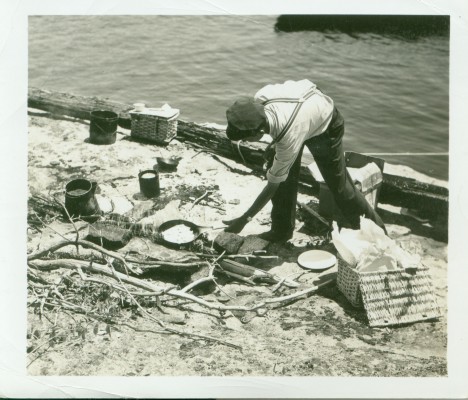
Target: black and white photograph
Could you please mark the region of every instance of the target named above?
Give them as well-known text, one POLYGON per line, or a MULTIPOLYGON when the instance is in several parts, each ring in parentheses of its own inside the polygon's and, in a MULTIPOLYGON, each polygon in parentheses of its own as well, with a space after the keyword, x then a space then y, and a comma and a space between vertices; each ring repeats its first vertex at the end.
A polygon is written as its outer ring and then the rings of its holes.
POLYGON ((11 17, 21 14, 21 27, 4 24, 5 94, 2 98, 2 187, 2 253, 8 268, 1 277, 2 314, 11 319, 1 331, 7 361, 1 362, 6 377, 1 397, 247 397, 256 398, 333 397, 418 397, 453 398, 463 395, 461 347, 466 349, 465 257, 468 190, 462 162, 467 153, 463 106, 466 90, 459 47, 467 38, 467 16, 459 2, 409 2, 412 7, 363 7, 370 2, 335 2, 327 8, 253 2, 244 9, 230 1, 191 4, 160 2, 136 3, 133 9, 111 0, 61 8, 56 1, 4 6, 11 17), (24 66, 8 57, 12 32, 17 32, 24 66), (16 70, 19 85, 8 82, 16 70), (14 346, 8 337, 21 338, 14 346))

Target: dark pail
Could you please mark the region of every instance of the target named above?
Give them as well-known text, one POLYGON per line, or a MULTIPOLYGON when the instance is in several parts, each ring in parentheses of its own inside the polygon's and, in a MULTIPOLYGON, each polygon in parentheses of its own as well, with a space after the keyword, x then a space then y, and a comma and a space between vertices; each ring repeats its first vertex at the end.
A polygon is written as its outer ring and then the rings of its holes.
POLYGON ((141 171, 138 176, 139 177, 140 191, 148 198, 156 197, 160 194, 159 177, 158 171, 154 169, 150 170, 141 171))
POLYGON ((95 191, 97 186, 95 182, 92 182, 86 179, 76 179, 67 183, 65 187, 65 207, 71 218, 94 216, 100 214, 100 209, 95 197, 95 191))
POLYGON ((118 114, 112 111, 97 110, 90 113, 90 142, 94 144, 111 144, 115 143, 116 139, 116 135, 118 122, 118 114))

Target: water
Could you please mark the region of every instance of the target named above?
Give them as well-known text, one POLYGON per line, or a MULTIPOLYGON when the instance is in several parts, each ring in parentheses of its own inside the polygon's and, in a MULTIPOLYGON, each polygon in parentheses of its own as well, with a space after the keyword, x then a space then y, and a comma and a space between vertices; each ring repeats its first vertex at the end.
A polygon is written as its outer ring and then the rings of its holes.
MULTIPOLYGON (((142 102, 154 107, 167 103, 181 110, 181 120, 226 124, 225 111, 237 95, 252 95, 263 85, 307 78, 313 81, 332 97, 346 120, 345 149, 364 153, 433 153, 448 152, 449 58, 449 37, 433 36, 410 40, 373 34, 349 35, 342 33, 302 32, 277 32, 273 29, 277 16, 29 16, 29 85, 43 89, 69 92, 86 96, 97 96, 127 103, 142 102)), ((448 156, 427 156, 385 155, 386 162, 406 165, 436 178, 448 179, 448 156)))

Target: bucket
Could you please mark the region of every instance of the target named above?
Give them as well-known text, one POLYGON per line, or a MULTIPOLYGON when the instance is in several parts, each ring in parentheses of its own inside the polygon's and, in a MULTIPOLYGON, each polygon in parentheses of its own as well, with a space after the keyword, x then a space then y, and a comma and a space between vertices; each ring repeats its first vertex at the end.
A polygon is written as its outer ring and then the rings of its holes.
POLYGON ((118 114, 112 111, 98 110, 90 112, 90 142, 94 144, 102 145, 107 144, 111 144, 115 143, 116 139, 116 134, 118 122, 118 114))
POLYGON ((153 169, 149 170, 145 170, 140 172, 138 176, 139 177, 140 191, 146 196, 144 197, 150 198, 158 196, 160 193, 159 178, 159 174, 157 170, 153 169))
POLYGON ((94 216, 100 214, 100 210, 95 195, 97 184, 86 179, 76 179, 67 183, 65 187, 65 207, 71 218, 94 216))

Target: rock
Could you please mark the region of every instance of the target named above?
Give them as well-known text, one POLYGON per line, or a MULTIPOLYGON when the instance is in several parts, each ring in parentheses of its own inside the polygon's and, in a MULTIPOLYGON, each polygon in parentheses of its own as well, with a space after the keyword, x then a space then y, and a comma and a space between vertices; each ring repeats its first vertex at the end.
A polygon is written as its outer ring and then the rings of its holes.
POLYGON ((238 318, 234 317, 234 315, 232 315, 225 319, 224 318, 225 326, 225 327, 231 330, 237 331, 241 331, 243 329, 243 325, 238 318))
POLYGON ((250 254, 254 252, 255 251, 264 250, 269 246, 269 242, 255 235, 250 235, 244 238, 244 240, 238 251, 238 254, 250 254))
MULTIPOLYGON (((303 274, 306 270, 302 268, 295 262, 289 262, 286 261, 279 265, 272 267, 269 272, 281 278, 285 277, 289 277, 290 279, 295 280, 299 276, 303 274)), ((316 274, 312 273, 313 274, 307 274, 301 277, 301 283, 307 283, 311 282, 316 278, 316 274)))
POLYGON ((107 249, 112 250, 118 249, 124 246, 128 243, 130 236, 130 231, 124 228, 114 225, 107 224, 103 222, 97 222, 91 225, 90 224, 88 235, 86 239, 107 249))
POLYGON ((96 200, 99 206, 99 209, 105 214, 109 213, 113 211, 113 208, 112 203, 110 199, 101 195, 95 195, 96 200))
POLYGON ((215 248, 219 251, 225 251, 229 254, 237 254, 239 249, 242 245, 244 241, 244 238, 236 234, 227 232, 222 232, 215 238, 214 243, 215 248))
POLYGON ((133 204, 124 196, 118 196, 116 197, 112 197, 111 200, 113 207, 113 213, 117 214, 122 215, 128 212, 133 208, 133 204))

